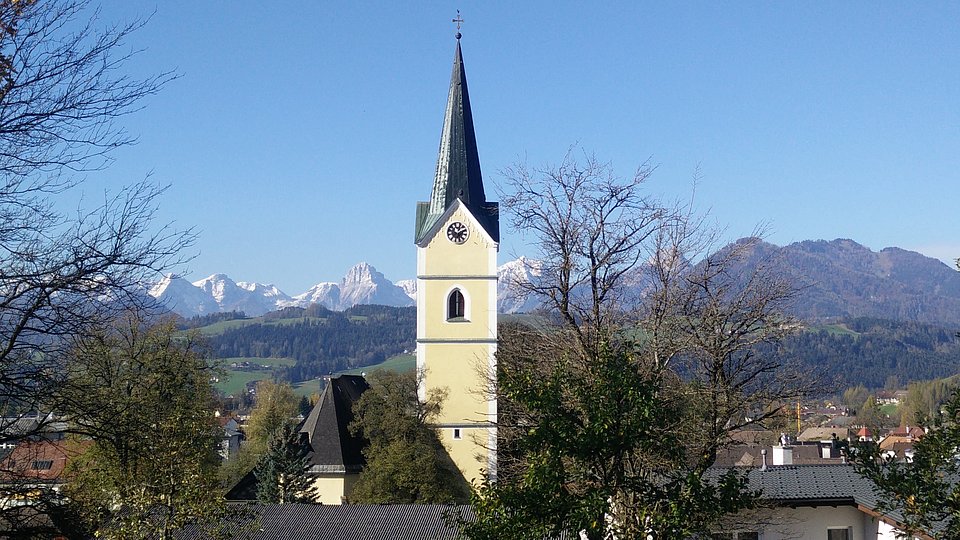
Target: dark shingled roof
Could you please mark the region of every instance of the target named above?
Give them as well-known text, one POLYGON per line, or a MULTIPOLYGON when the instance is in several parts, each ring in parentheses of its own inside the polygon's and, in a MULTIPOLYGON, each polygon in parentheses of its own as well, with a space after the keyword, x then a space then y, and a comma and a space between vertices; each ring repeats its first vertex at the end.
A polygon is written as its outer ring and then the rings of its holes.
MULTIPOLYGON (((308 456, 311 465, 310 472, 321 474, 334 474, 359 473, 365 463, 362 451, 366 441, 349 433, 349 425, 353 418, 352 409, 353 404, 369 386, 362 376, 342 375, 328 379, 318 402, 301 425, 299 432, 301 436, 306 438, 310 448, 308 456)), ((225 494, 226 500, 237 502, 257 500, 257 483, 255 473, 251 470, 225 494)))
POLYGON ((852 465, 845 464, 770 466, 765 469, 751 468, 747 471, 750 489, 761 491, 763 499, 790 505, 799 505, 832 502, 839 504, 860 504, 874 509, 877 501, 871 481, 858 474, 852 465))
POLYGON ((467 84, 460 43, 458 39, 455 55, 438 156, 436 174, 430 201, 418 203, 415 237, 416 243, 422 241, 425 235, 443 214, 457 199, 461 200, 494 241, 499 241, 499 221, 498 204, 486 202, 467 84))
POLYGON ((311 464, 311 471, 321 473, 342 473, 349 472, 358 473, 366 462, 362 454, 364 439, 350 434, 348 426, 353 419, 352 406, 369 387, 363 376, 341 375, 327 380, 324 390, 319 400, 305 420, 300 430, 301 436, 306 436, 311 449, 308 456, 311 464))

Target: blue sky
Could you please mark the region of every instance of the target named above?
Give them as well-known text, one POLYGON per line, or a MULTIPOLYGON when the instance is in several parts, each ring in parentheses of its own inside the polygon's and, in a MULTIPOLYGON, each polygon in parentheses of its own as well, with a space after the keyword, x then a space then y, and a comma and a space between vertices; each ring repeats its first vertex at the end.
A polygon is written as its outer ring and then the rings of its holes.
MULTIPOLYGON (((109 170, 88 175, 84 190, 94 194, 149 175, 171 187, 162 199, 158 217, 201 232, 194 259, 185 270, 192 281, 220 271, 237 280, 271 282, 293 295, 320 281, 337 281, 352 264, 366 260, 392 280, 415 277, 415 250, 412 240, 416 201, 429 197, 455 42, 451 20, 459 7, 465 20, 462 43, 487 193, 495 194, 500 170, 521 159, 535 165, 559 161, 571 144, 578 144, 628 175, 647 158, 657 165, 649 190, 668 199, 688 197, 695 168, 702 172, 695 200, 733 239, 750 234, 759 223, 769 226, 768 241, 781 245, 806 239, 851 238, 874 249, 897 245, 949 261, 960 253, 960 3, 688 2, 665 5, 642 2, 341 2, 194 2, 106 2, 100 15, 105 23, 150 16, 150 22, 130 39, 128 46, 142 50, 125 68, 134 75, 173 69, 181 76, 122 123, 140 142, 118 152, 109 170)), ((517 234, 504 230, 501 263, 527 251, 517 234)))

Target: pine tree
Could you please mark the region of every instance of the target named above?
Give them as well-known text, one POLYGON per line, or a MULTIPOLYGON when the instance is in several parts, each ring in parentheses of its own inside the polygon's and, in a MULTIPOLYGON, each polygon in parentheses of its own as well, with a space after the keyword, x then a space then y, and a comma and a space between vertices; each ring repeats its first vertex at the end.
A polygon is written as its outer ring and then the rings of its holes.
POLYGON ((261 458, 254 471, 257 481, 257 497, 260 502, 278 504, 301 503, 318 504, 317 494, 311 478, 306 475, 309 468, 308 447, 300 438, 298 430, 290 423, 286 423, 269 441, 267 451, 261 458))

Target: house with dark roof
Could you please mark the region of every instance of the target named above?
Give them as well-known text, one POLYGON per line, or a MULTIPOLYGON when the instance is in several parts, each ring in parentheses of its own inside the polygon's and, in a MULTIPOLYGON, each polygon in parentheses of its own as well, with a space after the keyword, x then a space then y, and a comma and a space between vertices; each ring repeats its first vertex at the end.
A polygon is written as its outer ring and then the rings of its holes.
POLYGON ((310 474, 314 479, 314 484, 322 504, 340 504, 348 501, 354 484, 365 463, 362 452, 365 442, 362 437, 350 434, 349 425, 353 419, 352 406, 369 387, 363 376, 342 375, 327 379, 322 395, 301 426, 300 433, 309 445, 310 474))
POLYGON ((863 540, 894 539, 898 516, 885 516, 876 511, 877 499, 870 481, 859 475, 850 464, 825 464, 821 465, 787 465, 749 468, 746 472, 749 487, 760 492, 764 507, 735 517, 725 526, 724 531, 739 530, 733 538, 761 538, 765 540, 795 539, 800 540, 863 540))
MULTIPOLYGON (((878 500, 871 482, 857 473, 853 466, 846 464, 824 464, 820 465, 774 465, 751 467, 734 467, 747 479, 748 489, 761 493, 761 505, 756 509, 733 516, 718 525, 712 539, 732 540, 895 540, 902 517, 896 512, 878 512, 878 500)), ((247 536, 236 536, 256 540, 317 539, 331 540, 364 539, 450 540, 460 538, 457 525, 458 520, 473 520, 473 512, 469 506, 404 505, 253 505, 257 527, 247 528, 247 536)), ((185 531, 178 537, 186 540, 208 538, 195 532, 185 531)), ((707 473, 719 475, 730 469, 716 468, 707 473)), ((571 531, 566 538, 578 538, 577 533, 571 531)))
MULTIPOLYGON (((309 475, 313 478, 319 502, 326 505, 340 505, 348 502, 354 485, 365 463, 362 451, 365 443, 364 438, 350 434, 349 425, 353 421, 352 406, 369 387, 363 376, 341 375, 336 377, 327 378, 320 398, 299 428, 300 438, 308 445, 309 475)), ((226 500, 234 502, 255 501, 257 490, 255 474, 251 471, 226 493, 226 500)))

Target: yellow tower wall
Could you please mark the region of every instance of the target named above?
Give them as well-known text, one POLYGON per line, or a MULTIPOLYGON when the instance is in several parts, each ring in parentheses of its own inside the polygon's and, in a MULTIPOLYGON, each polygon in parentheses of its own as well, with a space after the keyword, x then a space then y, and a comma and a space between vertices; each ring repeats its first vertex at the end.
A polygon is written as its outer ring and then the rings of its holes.
POLYGON ((444 389, 448 394, 436 426, 451 457, 468 480, 479 481, 486 475, 495 475, 495 440, 496 400, 488 391, 490 378, 495 374, 495 357, 497 330, 496 296, 497 282, 497 243, 492 240, 459 200, 434 229, 436 233, 418 246, 417 331, 417 364, 424 378, 421 388, 421 399, 427 397, 432 389, 444 389), (462 320, 447 320, 447 299, 454 288, 461 290, 465 298, 465 313, 462 320), (456 221, 466 225, 471 232, 466 242, 457 244, 447 239, 445 232, 449 224, 456 221))

